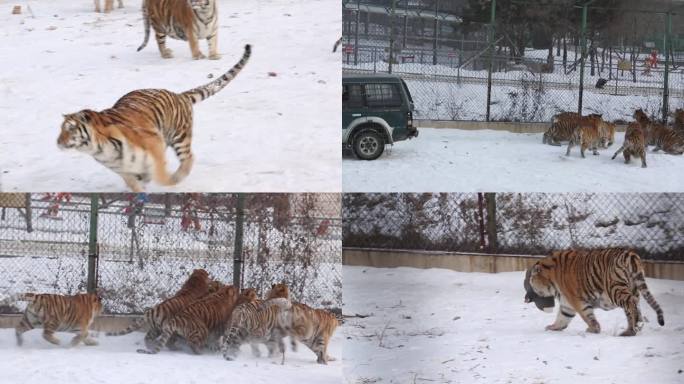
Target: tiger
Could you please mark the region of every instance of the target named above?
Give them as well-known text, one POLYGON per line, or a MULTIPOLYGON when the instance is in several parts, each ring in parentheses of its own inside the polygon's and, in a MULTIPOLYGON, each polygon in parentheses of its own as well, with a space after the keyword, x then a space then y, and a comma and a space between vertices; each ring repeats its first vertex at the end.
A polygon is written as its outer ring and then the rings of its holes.
POLYGON ((106 336, 119 336, 131 333, 142 328, 146 324, 147 331, 144 339, 146 346, 151 347, 153 343, 162 333, 164 323, 197 300, 209 294, 212 288, 220 284, 211 280, 206 270, 202 269, 195 269, 178 292, 170 298, 145 311, 143 317, 134 321, 131 325, 122 331, 114 332, 107 332, 106 336))
POLYGON ((166 36, 188 42, 194 60, 206 58, 199 48, 199 39, 207 39, 209 48, 209 59, 216 60, 221 57, 217 50, 218 26, 218 13, 216 0, 143 0, 142 10, 145 32, 143 44, 136 50, 140 51, 148 44, 150 33, 150 24, 154 29, 156 39, 162 58, 173 58, 173 53, 165 44, 166 36))
MULTIPOLYGON (((113 8, 113 6, 114 0, 105 0, 105 4, 104 11, 106 13, 110 12, 113 8)), ((100 0, 94 0, 95 6, 95 12, 101 13, 100 0)), ((123 2, 123 0, 118 0, 118 8, 122 8, 124 7, 123 2)))
POLYGON ((652 121, 643 111, 642 109, 639 109, 634 112, 634 117, 639 123, 644 131, 646 141, 646 145, 655 145, 654 152, 661 150, 669 154, 680 155, 684 153, 684 135, 679 134, 673 129, 671 129, 656 121, 652 121))
POLYGON ((581 158, 585 158, 584 152, 587 148, 591 148, 593 155, 598 155, 598 146, 601 139, 601 135, 599 129, 599 127, 602 123, 601 115, 591 114, 586 116, 582 116, 579 120, 579 125, 573 132, 569 141, 566 153, 566 156, 570 156, 570 152, 573 146, 580 145, 581 158))
POLYGON ((562 141, 569 141, 571 138, 574 131, 577 126, 577 118, 578 114, 575 112, 561 112, 553 117, 552 124, 550 128, 543 134, 543 143, 551 145, 560 146, 562 141))
POLYGON ((646 141, 646 145, 649 145, 651 134, 653 122, 651 120, 642 109, 636 109, 633 114, 633 118, 639 123, 644 133, 646 141))
POLYGON ((616 128, 616 124, 611 122, 606 121, 602 121, 599 127, 599 131, 600 139, 599 146, 602 148, 607 148, 613 145, 614 141, 615 134, 616 128))
POLYGON ((630 249, 609 248, 603 249, 557 251, 533 264, 530 280, 530 285, 539 296, 546 297, 556 296, 560 301, 560 308, 554 323, 546 327, 547 330, 559 331, 565 329, 577 312, 588 325, 586 332, 600 333, 600 325, 593 312, 594 308, 609 310, 619 307, 624 309, 628 322, 628 327, 619 335, 624 336, 634 336, 641 328, 643 320, 639 306, 639 293, 643 295, 646 301, 655 310, 660 326, 664 325, 663 311, 648 289, 645 281, 643 265, 638 254, 630 249))
POLYGON ((646 145, 643 131, 639 123, 631 122, 626 129, 624 143, 615 153, 612 157, 613 160, 621 151, 625 159, 625 164, 629 163, 632 155, 641 159, 642 168, 647 168, 646 159, 646 145))
POLYGON ((281 364, 284 364, 285 350, 283 339, 288 333, 292 315, 292 304, 287 298, 276 298, 263 301, 253 299, 241 300, 234 310, 221 341, 221 352, 225 360, 232 361, 237 357, 241 345, 247 342, 251 343, 253 352, 255 343, 266 343, 269 351, 269 356, 273 356, 277 347, 282 356, 281 364))
MULTIPOLYGON (((296 341, 301 342, 317 355, 317 362, 320 364, 327 364, 327 362, 336 360, 327 354, 327 350, 330 339, 338 325, 338 321, 335 315, 325 310, 318 309, 314 309, 303 303, 292 302, 292 322, 288 334, 292 339, 292 348, 296 351, 296 341)), ((281 298, 290 299, 289 294, 289 287, 283 283, 273 285, 267 294, 266 299, 281 298)))
POLYGON ((222 286, 217 292, 196 301, 163 323, 161 336, 156 344, 149 346, 145 349, 138 349, 137 353, 150 354, 159 353, 162 347, 170 343, 169 348, 174 349, 173 340, 177 337, 183 338, 195 354, 201 354, 205 347, 211 348, 212 339, 218 340, 226 323, 230 318, 238 297, 237 290, 233 285, 222 286))
POLYGON ((75 149, 93 156, 96 160, 121 176, 129 188, 136 192, 142 192, 144 188, 140 185, 149 182, 152 176, 161 185, 174 185, 183 180, 189 173, 192 167, 194 158, 191 150, 193 105, 213 95, 225 87, 242 69, 251 55, 251 46, 246 44, 243 56, 237 64, 219 78, 205 85, 180 93, 159 89, 148 89, 132 91, 118 100, 112 108, 98 112, 87 109, 78 112, 65 115, 57 142, 59 149, 75 149), (169 146, 173 148, 181 163, 173 175, 168 174, 166 167, 165 150, 169 146))
POLYGON ((341 45, 342 41, 342 37, 340 37, 334 44, 332 52, 335 53, 340 45, 341 45))
POLYGON ((88 346, 98 345, 97 341, 89 337, 89 328, 94 320, 102 311, 103 305, 100 297, 96 293, 77 294, 72 296, 52 294, 41 294, 25 293, 18 296, 18 301, 27 301, 28 305, 19 323, 15 328, 16 342, 19 347, 23 344, 23 333, 35 328, 43 326, 43 339, 53 344, 60 345, 60 340, 54 336, 54 332, 61 331, 78 332, 71 341, 71 346, 75 346, 82 342, 88 346))

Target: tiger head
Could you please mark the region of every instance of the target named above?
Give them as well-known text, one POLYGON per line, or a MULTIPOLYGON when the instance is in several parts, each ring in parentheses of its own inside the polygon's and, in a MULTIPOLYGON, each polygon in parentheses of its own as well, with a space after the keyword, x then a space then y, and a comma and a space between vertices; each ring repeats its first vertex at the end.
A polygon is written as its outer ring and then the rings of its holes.
POLYGON ((243 289, 238 298, 238 304, 243 303, 248 303, 248 302, 252 303, 256 302, 260 299, 259 298, 257 294, 256 289, 252 288, 247 288, 243 289))
POLYGON ((188 0, 188 2, 190 6, 193 10, 205 10, 211 7, 212 3, 216 2, 214 1, 216 0, 188 0))
POLYGON ((74 148, 78 150, 84 150, 89 147, 92 140, 92 131, 90 125, 90 118, 86 110, 72 114, 63 115, 64 119, 58 139, 57 144, 60 149, 67 149, 74 148))
POLYGON ((196 292, 201 294, 205 294, 209 291, 212 280, 211 280, 207 271, 203 269, 195 269, 190 276, 183 285, 181 289, 177 294, 185 293, 190 292, 196 292))
POLYGON ((214 280, 209 280, 208 291, 208 293, 212 293, 216 292, 220 289, 225 286, 221 281, 213 279, 214 280))
POLYGON ((278 298, 288 298, 289 300, 289 290, 288 286, 284 283, 281 283, 277 284, 273 284, 266 297, 267 299, 278 298))
POLYGON ((638 109, 634 111, 633 118, 634 118, 639 122, 646 122, 650 119, 648 117, 641 108, 638 109))
POLYGON ((554 297, 558 292, 556 285, 554 283, 555 278, 554 275, 556 267, 556 261, 552 258, 545 258, 535 263, 531 269, 529 280, 529 284, 536 295, 543 297, 554 297))

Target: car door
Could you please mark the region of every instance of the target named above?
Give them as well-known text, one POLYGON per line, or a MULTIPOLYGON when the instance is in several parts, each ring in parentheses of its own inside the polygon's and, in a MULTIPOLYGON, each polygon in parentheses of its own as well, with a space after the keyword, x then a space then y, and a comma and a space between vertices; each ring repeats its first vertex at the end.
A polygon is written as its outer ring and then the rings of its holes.
POLYGON ((407 119, 402 107, 402 97, 397 83, 391 83, 370 83, 364 85, 364 91, 365 101, 368 109, 368 113, 381 118, 389 124, 392 129, 392 134, 393 140, 402 140, 406 138, 407 134, 407 119))
POLYGON ((346 135, 346 133, 352 121, 360 117, 366 116, 367 112, 364 101, 362 85, 357 83, 349 83, 343 84, 342 107, 342 119, 343 139, 346 135))

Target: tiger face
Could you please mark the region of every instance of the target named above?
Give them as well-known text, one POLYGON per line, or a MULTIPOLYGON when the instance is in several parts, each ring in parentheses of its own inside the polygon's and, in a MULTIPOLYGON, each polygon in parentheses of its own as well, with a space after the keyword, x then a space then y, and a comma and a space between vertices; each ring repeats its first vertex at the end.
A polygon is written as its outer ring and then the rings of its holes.
POLYGON ((188 0, 188 2, 190 6, 193 10, 203 10, 207 8, 211 5, 212 1, 210 0, 188 0))
POLYGON ((79 112, 79 113, 63 115, 64 119, 57 142, 58 147, 61 149, 68 149, 73 148, 78 149, 82 149, 88 146, 91 141, 91 135, 89 132, 89 121, 86 115, 79 112))
POLYGON ((534 292, 538 295, 544 297, 555 297, 558 291, 553 281, 555 268, 555 261, 552 259, 544 259, 539 261, 533 266, 529 282, 534 292))
POLYGON ((283 283, 278 283, 280 284, 273 284, 266 297, 267 299, 278 298, 288 298, 289 300, 289 289, 287 285, 283 283))

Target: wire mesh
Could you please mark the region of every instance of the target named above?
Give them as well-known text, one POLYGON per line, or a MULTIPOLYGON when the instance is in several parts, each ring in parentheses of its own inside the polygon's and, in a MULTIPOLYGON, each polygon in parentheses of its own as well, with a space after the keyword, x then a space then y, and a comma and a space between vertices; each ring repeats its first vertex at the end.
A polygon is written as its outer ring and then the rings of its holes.
POLYGON ((547 254, 554 250, 576 248, 628 247, 637 250, 645 259, 684 260, 684 194, 616 194, 572 193, 568 194, 514 193, 498 193, 494 195, 495 215, 489 218, 487 199, 480 199, 477 193, 428 194, 345 194, 343 198, 343 214, 344 220, 343 241, 344 247, 454 251, 505 254, 547 254), (494 228, 496 237, 487 232, 487 228, 494 228))
MULTIPOLYGON (((244 230, 242 258, 234 256, 236 238, 237 194, 100 194, 97 198, 97 260, 95 281, 104 300, 106 313, 138 313, 175 293, 194 268, 205 268, 214 279, 233 285, 235 259, 244 261, 239 283, 243 287, 256 287, 262 296, 272 283, 285 282, 290 285, 293 298, 316 307, 341 308, 341 233, 340 196, 335 194, 316 194, 244 195, 244 230)), ((2 213, 0 224, 0 293, 0 312, 16 312, 22 308, 21 303, 6 302, 19 292, 35 292, 71 294, 87 291, 88 263, 91 212, 91 196, 74 194, 0 194, 2 213), (5 202, 14 196, 16 201, 5 202)))
POLYGON ((345 73, 395 73, 405 79, 415 103, 415 119, 486 121, 489 95, 490 121, 547 122, 560 111, 577 111, 580 99, 580 82, 583 82, 582 103, 584 114, 599 113, 612 122, 631 121, 633 110, 641 108, 654 118, 662 119, 665 87, 665 65, 668 70, 668 112, 684 106, 684 31, 676 28, 683 18, 684 8, 673 14, 675 30, 668 36, 669 60, 665 60, 665 39, 668 21, 666 6, 656 7, 646 14, 625 5, 610 16, 602 8, 590 8, 586 31, 587 41, 583 81, 581 81, 581 10, 571 1, 553 3, 545 2, 538 7, 525 7, 515 2, 498 2, 495 34, 490 38, 489 9, 491 2, 463 2, 391 0, 345 0, 343 4, 343 39, 342 60, 345 73), (494 41, 494 52, 490 54, 489 41, 494 41), (490 61, 492 85, 488 88, 490 61))

